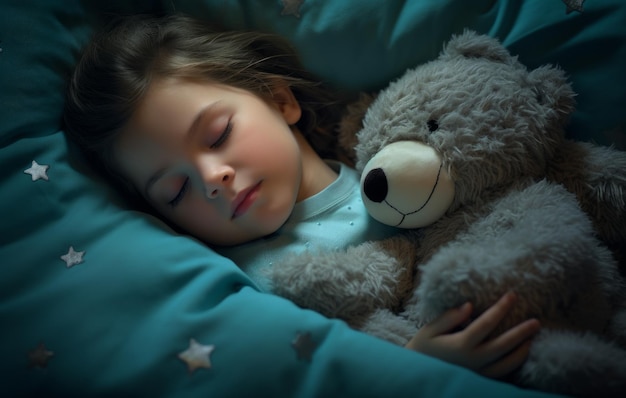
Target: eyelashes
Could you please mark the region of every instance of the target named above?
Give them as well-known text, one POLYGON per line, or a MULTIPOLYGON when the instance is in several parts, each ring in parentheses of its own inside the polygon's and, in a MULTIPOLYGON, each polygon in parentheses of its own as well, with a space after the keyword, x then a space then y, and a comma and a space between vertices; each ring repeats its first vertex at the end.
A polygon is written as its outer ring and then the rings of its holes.
POLYGON ((218 148, 227 141, 232 131, 232 124, 229 120, 224 130, 220 136, 218 138, 210 147, 212 149, 218 148))
POLYGON ((183 198, 187 191, 188 191, 190 183, 189 177, 186 177, 180 189, 174 198, 167 203, 172 207, 176 207, 180 202, 183 198))

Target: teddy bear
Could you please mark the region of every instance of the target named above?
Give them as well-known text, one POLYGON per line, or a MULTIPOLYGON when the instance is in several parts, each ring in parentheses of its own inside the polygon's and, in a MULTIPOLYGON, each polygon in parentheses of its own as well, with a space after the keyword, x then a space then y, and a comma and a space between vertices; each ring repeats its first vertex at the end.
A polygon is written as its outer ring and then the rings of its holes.
POLYGON ((549 64, 529 70, 496 39, 469 30, 452 37, 436 59, 409 70, 374 97, 364 96, 342 123, 341 142, 352 147, 360 177, 363 202, 373 219, 398 228, 398 235, 336 251, 309 251, 284 257, 268 271, 273 292, 330 317, 342 319, 355 328, 403 346, 421 326, 448 310, 470 300, 477 316, 508 291, 516 291, 518 300, 497 333, 533 316, 540 320, 543 328, 533 340, 528 359, 509 381, 524 387, 577 396, 608 396, 626 391, 626 295, 624 251, 626 244, 626 153, 610 148, 565 139, 565 129, 575 106, 575 94, 563 71, 549 64))

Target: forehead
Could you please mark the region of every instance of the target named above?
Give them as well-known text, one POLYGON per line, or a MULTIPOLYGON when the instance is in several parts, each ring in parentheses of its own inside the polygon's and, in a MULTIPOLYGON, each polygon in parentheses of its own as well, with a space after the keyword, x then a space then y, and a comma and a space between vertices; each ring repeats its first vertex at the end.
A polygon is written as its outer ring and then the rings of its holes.
POLYGON ((221 88, 213 84, 183 81, 176 79, 159 79, 152 83, 142 98, 129 121, 127 132, 156 132, 179 126, 188 117, 194 114, 197 108, 219 96, 221 88))
POLYGON ((153 82, 150 86, 126 125, 121 129, 113 148, 113 153, 115 160, 123 175, 129 178, 135 184, 139 184, 146 176, 166 160, 168 156, 175 154, 180 143, 200 106, 216 96, 216 87, 207 83, 203 84, 171 79, 161 79, 153 82))
POLYGON ((214 83, 167 78, 154 81, 150 86, 139 103, 126 126, 122 129, 119 139, 120 145, 124 147, 134 143, 146 144, 145 140, 151 143, 168 143, 172 140, 177 140, 183 137, 201 110, 227 96, 235 95, 235 89, 214 83))
POLYGON ((207 81, 176 78, 161 78, 152 82, 133 114, 128 124, 128 130, 138 132, 158 132, 162 130, 169 130, 173 128, 186 127, 192 122, 194 117, 204 108, 213 103, 220 101, 235 103, 252 99, 256 100, 261 99, 266 100, 249 91, 228 85, 207 81))

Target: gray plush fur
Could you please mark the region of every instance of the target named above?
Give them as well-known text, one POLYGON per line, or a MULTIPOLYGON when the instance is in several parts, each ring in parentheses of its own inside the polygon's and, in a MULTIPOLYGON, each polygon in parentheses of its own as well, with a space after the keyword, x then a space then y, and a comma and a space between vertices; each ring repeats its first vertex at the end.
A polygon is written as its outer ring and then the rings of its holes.
MULTIPOLYGON (((544 326, 532 345, 530 357, 511 381, 526 387, 580 396, 607 396, 626 391, 626 288, 621 274, 626 271, 623 249, 626 244, 626 154, 618 150, 565 140, 563 131, 574 108, 574 92, 560 69, 547 65, 529 71, 495 39, 468 31, 451 39, 437 59, 411 70, 392 83, 375 98, 364 98, 368 107, 361 126, 359 114, 349 116, 342 132, 344 144, 356 142, 350 136, 358 129, 355 151, 359 171, 386 145, 401 140, 416 140, 431 146, 441 155, 443 166, 455 183, 454 199, 444 216, 426 227, 406 231, 382 242, 370 242, 342 251, 295 255, 284 259, 270 270, 274 292, 331 317, 340 318, 365 332, 402 345, 424 324, 450 308, 471 300, 478 315, 510 289, 518 293, 518 302, 503 324, 504 329, 530 317, 537 317, 544 326), (438 126, 433 132, 429 122, 435 120, 438 126)), ((385 170, 389 178, 406 170, 385 170)))

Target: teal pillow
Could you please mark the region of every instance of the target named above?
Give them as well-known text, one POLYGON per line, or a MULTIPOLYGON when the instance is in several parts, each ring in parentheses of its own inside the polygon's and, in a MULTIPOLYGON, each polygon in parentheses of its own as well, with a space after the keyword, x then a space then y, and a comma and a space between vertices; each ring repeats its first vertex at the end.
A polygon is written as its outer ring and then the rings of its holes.
MULTIPOLYGON (((178 235, 153 217, 129 209, 112 190, 82 163, 59 129, 65 83, 80 49, 96 26, 110 14, 137 12, 160 12, 173 2, 162 5, 150 0, 129 2, 8 0, 0 3, 0 199, 0 319, 2 323, 0 396, 160 396, 164 397, 291 396, 476 396, 536 397, 545 395, 489 380, 465 370, 353 331, 342 322, 326 318, 274 296, 259 293, 237 266, 190 238, 178 235)), ((253 16, 259 2, 227 2, 216 0, 215 5, 237 4, 253 16)), ((269 2, 278 20, 296 17, 280 14, 279 2, 269 2)))
POLYGON ((240 2, 205 0, 164 1, 165 8, 220 22, 231 28, 253 28, 277 32, 290 38, 298 48, 307 67, 332 84, 349 90, 378 90, 409 68, 436 57, 450 36, 467 28, 496 37, 527 66, 532 68, 548 63, 559 65, 567 72, 578 95, 578 105, 567 131, 570 138, 610 145, 626 150, 626 113, 621 110, 626 104, 624 71, 626 67, 626 8, 622 0, 587 1, 583 3, 583 12, 567 12, 566 2, 559 0, 465 0, 415 1, 344 0, 332 1, 320 0, 248 1, 243 8, 240 2))

